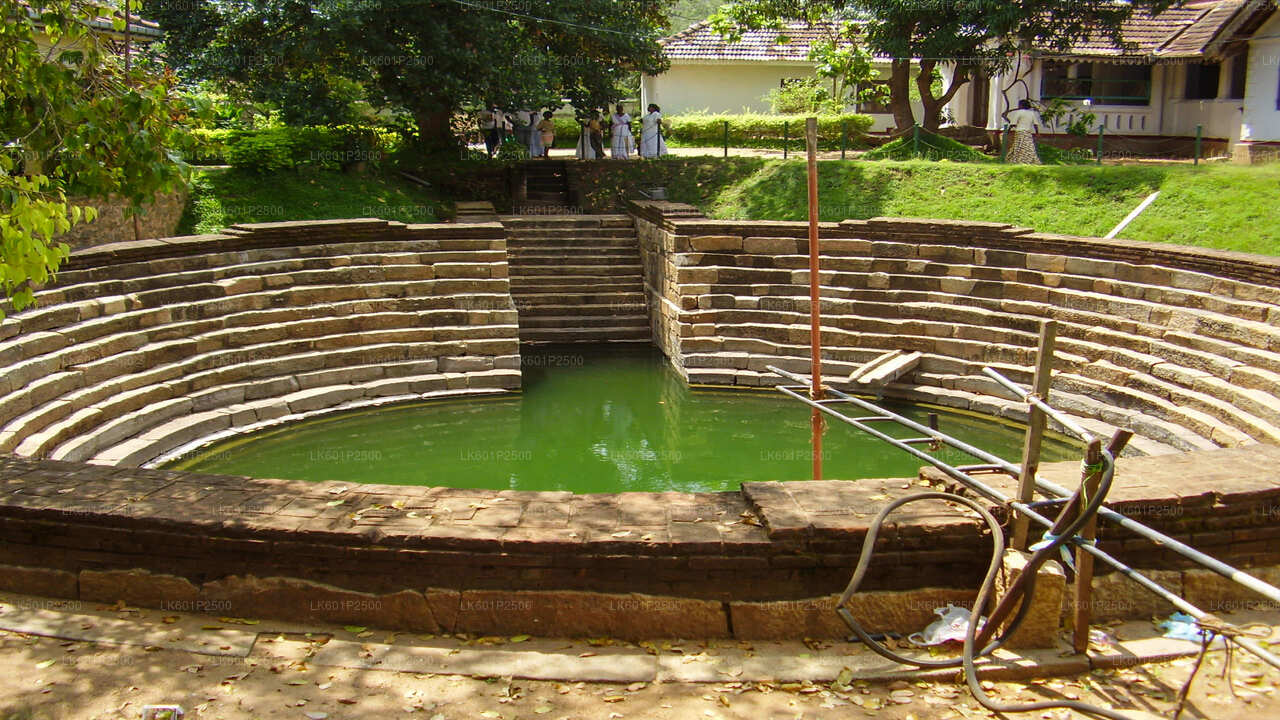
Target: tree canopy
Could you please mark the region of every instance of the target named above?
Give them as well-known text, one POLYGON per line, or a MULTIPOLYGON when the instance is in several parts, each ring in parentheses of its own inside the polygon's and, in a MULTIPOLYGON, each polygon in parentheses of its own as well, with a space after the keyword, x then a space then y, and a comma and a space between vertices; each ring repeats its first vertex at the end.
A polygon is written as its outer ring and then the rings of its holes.
POLYGON ((262 0, 250 3, 227 3, 204 0, 146 0, 145 10, 166 28, 166 60, 196 77, 221 81, 244 89, 253 99, 277 101, 287 122, 344 121, 339 115, 343 88, 358 82, 375 106, 407 110, 415 118, 419 139, 432 146, 450 146, 449 120, 459 109, 496 103, 505 107, 557 107, 564 98, 581 108, 596 107, 619 99, 618 85, 636 72, 659 73, 668 66, 657 42, 663 35, 671 0, 533 0, 529 2, 474 2, 470 0, 262 0), (184 14, 194 5, 207 22, 169 24, 169 19, 184 14))
POLYGON ((135 63, 128 67, 109 33, 94 26, 109 17, 123 30, 123 18, 113 4, 88 0, 4 0, 0 12, 5 17, 0 37, 0 127, 0 267, 0 293, 20 309, 33 301, 33 286, 46 282, 67 253, 67 247, 54 239, 81 219, 92 219, 92 210, 67 206, 68 192, 98 198, 121 197, 136 211, 159 191, 171 189, 182 181, 180 165, 170 153, 190 140, 183 126, 190 108, 175 93, 173 75, 135 63))
POLYGON ((841 40, 865 47, 873 54, 891 58, 888 82, 891 108, 898 128, 906 128, 918 123, 930 131, 941 125, 941 110, 976 72, 989 73, 1008 66, 1009 60, 1032 45, 1042 49, 1065 49, 1085 37, 1101 35, 1119 40, 1120 25, 1137 10, 1159 11, 1172 4, 1172 0, 1134 0, 1122 3, 1109 0, 895 0, 730 0, 714 17, 715 26, 731 36, 746 29, 781 29, 786 21, 836 21, 847 31, 841 40), (933 87, 940 64, 953 66, 951 81, 944 88, 933 87), (917 119, 911 106, 912 79, 924 109, 922 117, 917 119), (912 63, 919 62, 913 78, 912 63))

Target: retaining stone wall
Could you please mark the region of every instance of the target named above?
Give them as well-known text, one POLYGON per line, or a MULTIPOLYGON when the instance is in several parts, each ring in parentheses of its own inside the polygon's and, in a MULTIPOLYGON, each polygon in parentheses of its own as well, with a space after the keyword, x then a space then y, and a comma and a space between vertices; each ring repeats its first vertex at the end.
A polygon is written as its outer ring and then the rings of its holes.
MULTIPOLYGON (((91 206, 97 209, 99 215, 93 222, 79 224, 56 240, 68 244, 73 250, 98 245, 132 241, 136 239, 133 218, 124 216, 128 204, 117 199, 104 201, 87 198, 69 197, 68 201, 70 205, 91 206)), ((141 239, 172 237, 184 212, 187 196, 185 191, 157 195, 154 202, 146 206, 138 218, 138 229, 141 239)))

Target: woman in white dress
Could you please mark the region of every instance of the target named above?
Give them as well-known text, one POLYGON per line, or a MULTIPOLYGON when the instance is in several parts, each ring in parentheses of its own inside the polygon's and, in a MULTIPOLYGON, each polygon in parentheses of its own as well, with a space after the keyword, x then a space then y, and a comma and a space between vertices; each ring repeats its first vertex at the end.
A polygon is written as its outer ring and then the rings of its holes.
POLYGON ((634 138, 630 128, 631 116, 625 113, 624 105, 619 104, 616 108, 616 112, 611 116, 612 144, 611 152, 614 159, 628 159, 634 147, 634 138))
POLYGON ((582 160, 592 160, 597 158, 589 138, 590 130, 587 123, 580 123, 581 130, 580 135, 575 151, 575 158, 582 160))
POLYGON ((648 107, 648 113, 642 117, 642 132, 639 147, 639 153, 641 157, 650 159, 669 154, 668 150, 661 133, 661 114, 659 106, 651 103, 648 107))

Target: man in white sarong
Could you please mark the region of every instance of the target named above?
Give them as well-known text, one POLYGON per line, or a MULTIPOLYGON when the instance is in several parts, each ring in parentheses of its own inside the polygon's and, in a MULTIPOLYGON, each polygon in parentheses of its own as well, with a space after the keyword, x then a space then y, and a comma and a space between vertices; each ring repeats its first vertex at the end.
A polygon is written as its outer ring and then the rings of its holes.
POLYGON ((630 128, 631 116, 626 113, 623 105, 619 104, 616 108, 616 112, 611 116, 612 144, 611 150, 613 159, 628 159, 634 147, 634 138, 630 128))
POLYGON ((661 132, 661 114, 659 106, 651 103, 648 107, 648 113, 642 117, 642 133, 639 145, 639 153, 641 157, 649 159, 667 155, 668 150, 661 132))

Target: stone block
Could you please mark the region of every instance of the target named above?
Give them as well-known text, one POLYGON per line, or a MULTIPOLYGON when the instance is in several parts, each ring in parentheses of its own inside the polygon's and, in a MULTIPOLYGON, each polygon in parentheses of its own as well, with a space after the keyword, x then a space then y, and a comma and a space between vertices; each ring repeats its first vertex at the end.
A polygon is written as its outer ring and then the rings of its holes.
POLYGON ((799 250, 799 241, 794 238, 762 237, 746 237, 742 243, 742 250, 747 253, 756 254, 796 254, 799 250))
POLYGON ((199 598, 204 605, 218 609, 219 614, 305 622, 314 621, 368 625, 378 628, 432 633, 441 631, 432 611, 432 606, 421 592, 406 589, 398 592, 382 594, 366 593, 301 579, 280 577, 259 578, 253 575, 231 576, 205 583, 200 589, 199 598))
POLYGON ((82 601, 112 603, 123 601, 128 605, 162 609, 187 607, 199 598, 199 588, 184 577, 162 574, 154 574, 141 569, 100 571, 84 570, 79 573, 79 596, 82 601))
MULTIPOLYGON (((1058 562, 1050 559, 1040 567, 1037 573, 1032 606, 1022 624, 1004 646, 1010 648, 1051 648, 1057 644, 1066 588, 1065 574, 1058 562)), ((1021 575, 1030 556, 1018 550, 1006 549, 1002 569, 997 578, 996 597, 1001 598, 1021 575)), ((1001 629, 1008 627, 1006 622, 1001 629)))
POLYGON ((632 640, 663 638, 720 638, 729 636, 727 616, 720 601, 637 594, 619 594, 572 591, 524 591, 466 590, 461 595, 456 631, 491 634, 527 633, 548 636, 592 637, 603 636, 632 640))
POLYGON ((0 590, 49 598, 75 599, 79 597, 78 586, 78 578, 75 573, 61 570, 4 565, 0 565, 0 590))
MULTIPOLYGON (((734 636, 740 639, 763 640, 797 640, 805 638, 842 639, 849 637, 853 632, 835 612, 838 595, 822 597, 763 602, 731 602, 730 609, 734 636)), ((970 606, 976 592, 970 590, 939 588, 925 588, 920 590, 860 592, 851 598, 848 608, 855 619, 869 633, 892 632, 907 634, 922 630, 937 618, 934 610, 951 604, 970 606)))
POLYGON ((741 236, 727 235, 723 236, 695 236, 689 239, 689 245, 692 250, 698 252, 738 251, 743 249, 743 240, 741 236))

